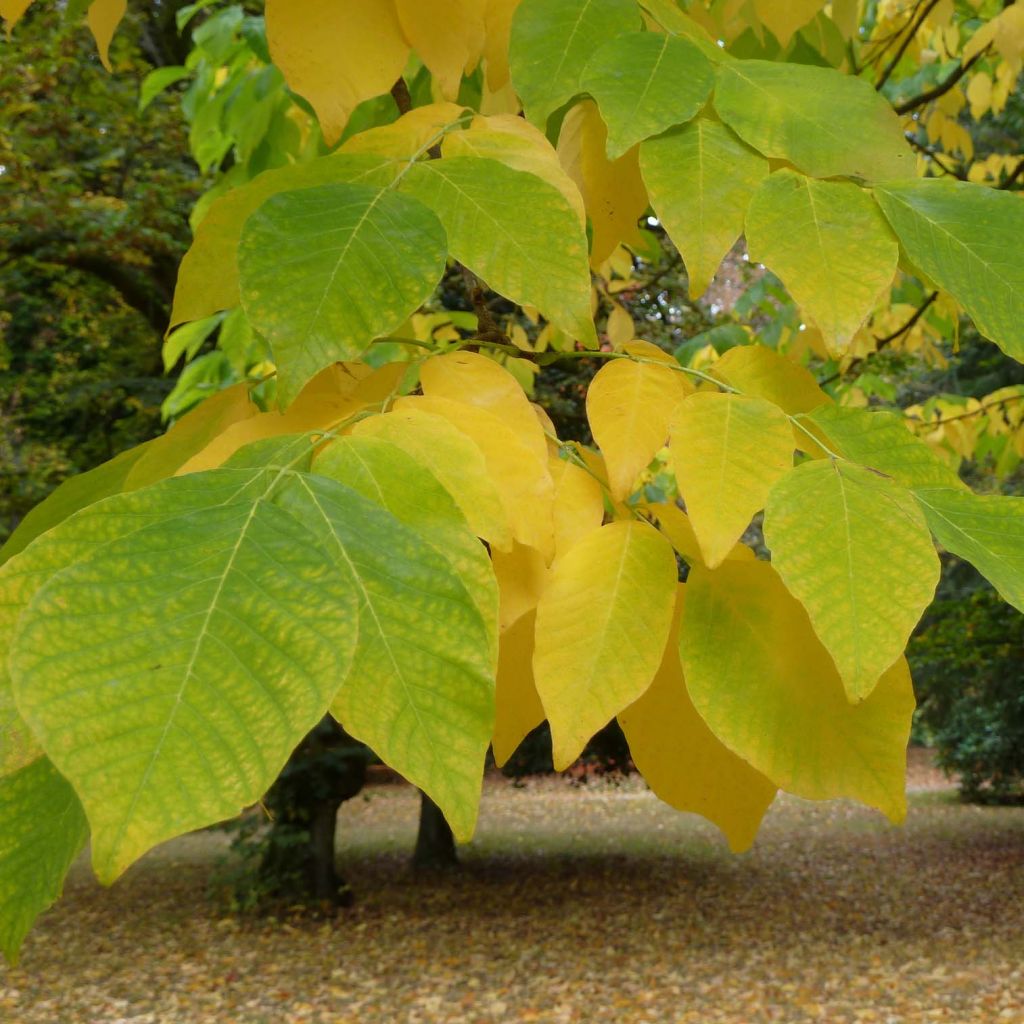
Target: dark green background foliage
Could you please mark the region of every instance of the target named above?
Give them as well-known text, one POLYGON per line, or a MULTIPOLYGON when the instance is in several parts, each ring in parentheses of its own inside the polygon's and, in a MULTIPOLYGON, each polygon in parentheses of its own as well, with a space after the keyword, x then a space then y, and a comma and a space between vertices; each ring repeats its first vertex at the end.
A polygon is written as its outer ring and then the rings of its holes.
POLYGON ((166 49, 177 37, 161 21, 161 4, 154 4, 119 34, 111 51, 116 73, 109 77, 100 66, 92 40, 81 25, 62 25, 57 11, 37 5, 11 38, 0 40, 0 380, 0 543, 23 515, 65 477, 87 469, 160 431, 159 404, 169 388, 160 360, 160 338, 166 326, 177 266, 189 242, 188 213, 203 187, 189 153, 182 119, 174 96, 156 100, 142 116, 137 113, 139 81, 155 62, 180 56, 166 49))
POLYGON ((936 600, 909 649, 919 704, 916 727, 919 739, 937 746, 939 765, 960 777, 961 792, 967 799, 998 802, 1024 799, 1024 687, 1021 680, 1024 661, 1024 618, 987 587, 936 600))

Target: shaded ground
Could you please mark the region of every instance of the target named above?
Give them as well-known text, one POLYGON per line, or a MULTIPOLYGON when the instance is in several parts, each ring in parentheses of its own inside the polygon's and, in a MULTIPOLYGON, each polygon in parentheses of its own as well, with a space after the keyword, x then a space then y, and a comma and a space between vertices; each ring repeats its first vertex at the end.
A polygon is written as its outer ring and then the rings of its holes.
POLYGON ((814 804, 783 797, 772 810, 752 852, 733 858, 712 828, 663 806, 634 780, 574 788, 556 780, 528 786, 490 785, 485 793, 478 839, 462 853, 466 868, 455 876, 414 880, 406 866, 413 845, 418 799, 405 787, 385 786, 346 806, 343 860, 360 902, 335 922, 225 918, 206 897, 205 885, 224 838, 210 833, 180 839, 146 858, 109 892, 96 886, 83 863, 76 866, 63 904, 30 936, 19 971, 0 970, 0 1021, 7 1024, 428 1024, 435 1022, 621 1022, 625 1024, 758 1024, 762 1022, 1024 1024, 1024 810, 964 807, 924 769, 911 772, 912 808, 905 828, 891 828, 878 816, 843 803, 814 804))

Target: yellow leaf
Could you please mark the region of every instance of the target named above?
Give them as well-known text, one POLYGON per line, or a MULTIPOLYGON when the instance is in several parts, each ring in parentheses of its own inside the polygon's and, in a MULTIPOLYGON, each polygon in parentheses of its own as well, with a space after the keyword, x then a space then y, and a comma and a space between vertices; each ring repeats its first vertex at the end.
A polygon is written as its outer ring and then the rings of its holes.
POLYGON ((720 742, 697 713, 688 694, 679 655, 679 621, 683 609, 686 587, 680 584, 671 632, 659 668, 650 688, 618 717, 634 762, 655 794, 676 809, 699 814, 716 824, 725 835, 733 852, 741 852, 751 847, 764 814, 774 798, 776 786, 720 742))
POLYGON ((586 470, 568 460, 554 454, 549 457, 549 467, 555 489, 554 506, 555 560, 561 558, 577 543, 602 524, 604 513, 603 495, 600 483, 586 470))
POLYGON ((357 364, 359 376, 348 375, 338 366, 329 367, 310 381, 286 410, 260 413, 230 426, 181 466, 176 475, 207 470, 220 466, 244 446, 262 439, 333 428, 382 396, 380 391, 390 392, 400 381, 405 369, 402 363, 392 363, 363 377, 361 371, 370 369, 363 364, 357 364))
POLYGON ((532 406, 522 388, 512 375, 492 359, 475 352, 459 351, 454 353, 432 357, 423 364, 420 371, 420 379, 423 392, 426 396, 461 402, 486 410, 500 419, 515 432, 521 442, 546 466, 547 460, 547 446, 543 431, 532 406))
POLYGON ((761 344, 735 346, 727 351, 712 366, 713 375, 749 397, 761 398, 771 402, 790 415, 809 412, 820 406, 833 403, 832 399, 819 387, 815 378, 805 367, 761 344))
POLYGON ((536 608, 547 582, 548 569, 544 556, 536 549, 515 542, 508 553, 492 550, 492 563, 499 590, 499 627, 505 629, 528 612, 536 608))
POLYGON ((9 36, 15 25, 19 21, 34 0, 0 0, 0 16, 4 19, 6 31, 9 36))
POLYGON ((903 658, 886 673, 870 697, 858 705, 849 705, 833 661, 816 636, 804 610, 767 562, 728 562, 714 572, 696 567, 689 576, 680 639, 680 652, 687 688, 695 708, 719 740, 781 788, 808 799, 853 798, 878 809, 896 823, 905 817, 905 756, 914 704, 909 672, 903 658))
POLYGON ((533 664, 535 683, 551 727, 554 767, 561 771, 575 760, 590 737, 643 693, 653 680, 671 624, 677 578, 676 560, 670 545, 651 525, 634 521, 608 524, 589 534, 555 565, 537 608, 536 643, 533 664))
POLYGON ((352 111, 363 100, 388 92, 404 69, 410 48, 401 30, 393 0, 348 0, 343 5, 331 0, 267 0, 265 7, 267 41, 274 64, 281 70, 290 88, 307 99, 316 111, 326 143, 332 146, 341 135, 352 111))
POLYGON ((93 0, 87 14, 87 24, 96 42, 101 63, 108 72, 112 71, 109 59, 109 46, 118 25, 124 16, 127 6, 127 0, 93 0))
POLYGON ((980 119, 988 110, 991 105, 993 83, 991 77, 983 72, 979 72, 972 76, 968 85, 966 95, 971 107, 971 116, 976 120, 980 119))
MULTIPOLYGON (((656 519, 658 528, 668 539, 679 554, 691 565, 705 565, 698 541, 689 518, 683 510, 673 503, 645 503, 642 507, 644 511, 656 519)), ((752 560, 756 557, 754 551, 742 543, 737 543, 726 556, 726 560, 752 560)))
POLYGON ((122 489, 127 492, 175 474, 183 464, 233 425, 256 417, 260 410, 250 399, 250 382, 240 382, 213 395, 176 422, 168 432, 154 441, 128 474, 122 489))
POLYGON ((483 454, 473 442, 444 418, 415 408, 402 408, 360 421, 352 430, 353 435, 369 435, 387 440, 414 457, 433 473, 453 498, 475 534, 497 550, 509 550, 512 545, 511 529, 502 499, 489 475, 483 454))
POLYGON ((509 72, 508 53, 512 18, 520 0, 486 0, 485 25, 486 35, 484 53, 486 61, 486 85, 491 92, 497 92, 509 83, 509 72))
POLYGON ((788 418, 777 406, 762 399, 700 391, 678 405, 670 425, 670 462, 707 566, 718 566, 740 538, 756 512, 762 508, 772 485, 793 467, 794 439, 788 418))
POLYGON ((433 76, 443 96, 451 101, 457 98, 463 73, 471 71, 479 60, 484 47, 485 30, 484 19, 485 0, 396 0, 399 21, 404 35, 433 76))
POLYGON ((979 29, 966 44, 961 55, 961 62, 966 63, 992 43, 1000 55, 1008 61, 1012 61, 1024 54, 1024 9, 1018 3, 1006 7, 997 15, 979 29))
POLYGON ((606 325, 606 334, 614 347, 620 348, 635 337, 635 326, 632 318, 626 309, 618 303, 614 303, 606 325))
POLYGON ((558 141, 558 155, 563 167, 581 192, 592 226, 591 265, 597 267, 609 257, 620 243, 639 245, 641 240, 637 227, 637 219, 646 211, 648 204, 647 194, 640 173, 637 147, 633 147, 615 161, 609 161, 605 153, 607 130, 593 100, 585 100, 570 109, 563 121, 558 141))
POLYGON ((782 3, 777 0, 754 0, 754 7, 759 18, 775 37, 783 48, 787 46, 795 32, 809 22, 824 6, 823 0, 786 0, 782 3))
POLYGON ((676 406, 694 390, 682 372, 653 362, 638 362, 632 359, 615 359, 601 368, 590 385, 586 400, 587 416, 595 439, 604 455, 612 497, 620 501, 632 493, 637 476, 665 444, 668 437, 670 418, 676 406))
POLYGON ((548 560, 553 555, 554 540, 553 515, 553 486, 546 462, 539 462, 532 447, 501 419, 492 412, 466 403, 438 397, 415 396, 399 399, 395 404, 396 410, 415 409, 442 417, 473 441, 484 457, 488 475, 501 497, 514 538, 524 545, 537 547, 548 560))
POLYGON ((505 764, 525 737, 544 720, 544 711, 534 683, 532 665, 534 649, 535 613, 531 610, 516 621, 500 637, 495 699, 495 724, 492 744, 495 761, 499 767, 505 764))
POLYGON ((367 153, 402 160, 406 160, 439 139, 443 130, 464 115, 465 108, 455 103, 443 102, 416 108, 406 113, 390 124, 375 127, 351 136, 339 149, 338 153, 367 153))
POLYGON ((448 134, 441 145, 444 156, 469 155, 497 160, 512 169, 534 174, 559 190, 584 224, 586 217, 582 195, 574 182, 566 173, 559 162, 557 153, 540 131, 524 119, 513 114, 497 114, 487 117, 476 117, 466 130, 448 134))

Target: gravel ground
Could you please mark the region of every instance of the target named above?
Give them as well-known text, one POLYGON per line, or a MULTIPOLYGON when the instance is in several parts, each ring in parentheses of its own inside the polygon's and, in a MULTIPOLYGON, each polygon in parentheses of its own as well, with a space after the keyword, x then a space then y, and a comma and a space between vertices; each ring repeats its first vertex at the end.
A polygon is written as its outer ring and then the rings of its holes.
POLYGON ((345 807, 340 842, 346 875, 358 894, 357 905, 334 919, 229 917, 208 897, 208 878, 227 841, 215 831, 184 837, 149 855, 109 892, 95 885, 84 862, 75 866, 62 904, 29 937, 19 969, 0 968, 0 1023, 9 1024, 440 1024, 531 1021, 547 1024, 758 1024, 762 1022, 1024 1024, 1024 808, 981 808, 959 805, 946 782, 915 755, 910 771, 911 809, 906 826, 894 829, 877 815, 845 803, 813 804, 784 796, 772 808, 753 851, 734 858, 711 826, 661 805, 636 779, 572 787, 563 780, 535 781, 520 789, 500 780, 486 786, 479 833, 456 874, 416 877, 407 868, 419 803, 405 786, 379 786, 345 807))

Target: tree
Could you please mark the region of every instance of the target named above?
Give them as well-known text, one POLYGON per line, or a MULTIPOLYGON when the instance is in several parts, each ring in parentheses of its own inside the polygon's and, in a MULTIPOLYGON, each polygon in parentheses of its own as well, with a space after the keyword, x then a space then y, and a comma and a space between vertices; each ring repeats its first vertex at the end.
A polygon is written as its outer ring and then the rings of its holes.
MULTIPOLYGON (((639 220, 650 208, 681 254, 695 295, 743 231, 751 255, 781 279, 828 358, 846 360, 861 327, 903 275, 947 296, 1010 356, 1021 356, 1024 206, 1010 188, 922 177, 900 119, 941 100, 975 68, 1014 69, 1017 7, 955 22, 967 42, 952 71, 909 98, 885 98, 911 47, 901 42, 886 63, 865 61, 847 5, 675 5, 664 0, 469 0, 458 7, 367 0, 337 7, 271 0, 265 9, 269 54, 292 90, 314 108, 330 154, 269 169, 207 204, 177 278, 171 326, 234 310, 269 347, 276 375, 255 406, 243 381, 204 401, 163 436, 69 482, 27 517, 3 549, 0 577, 0 767, 0 938, 11 957, 88 836, 96 875, 109 884, 155 843, 236 814, 266 791, 295 746, 327 712, 429 796, 462 842, 473 834, 486 749, 503 762, 527 732, 547 718, 556 768, 571 764, 595 731, 617 717, 638 766, 659 796, 717 822, 734 850, 748 847, 778 787, 809 798, 853 797, 898 821, 905 815, 904 754, 915 700, 902 650, 936 588, 939 544, 975 565, 1017 609, 1024 607, 1024 509, 1019 498, 977 494, 897 416, 837 404, 784 345, 737 344, 700 368, 674 359, 607 312, 599 345, 592 293, 632 287, 639 220), (581 358, 602 360, 585 398, 595 449, 559 436, 520 383, 540 367, 581 358), (467 285, 475 323, 430 320, 429 304, 450 262, 467 285), (741 540, 761 511, 770 563, 741 540), (497 316, 490 292, 518 308, 497 316)), ((98 0, 88 10, 102 50, 120 5, 98 0)), ((916 35, 937 5, 918 3, 901 35, 916 35)))
POLYGON ((118 77, 102 76, 92 43, 76 26, 60 24, 58 12, 41 8, 5 43, 0 84, 0 166, 0 309, 0 508, 0 539, 5 540, 22 516, 68 475, 91 468, 160 431, 159 407, 168 390, 156 345, 167 324, 177 265, 188 246, 188 210, 202 191, 195 167, 186 156, 182 118, 165 97, 138 114, 138 77, 150 67, 134 44, 143 19, 135 15, 115 48, 118 77))

